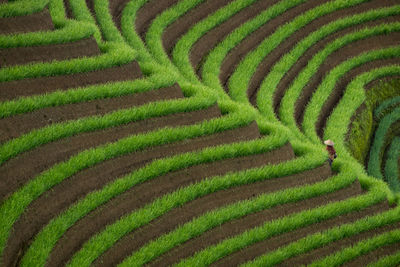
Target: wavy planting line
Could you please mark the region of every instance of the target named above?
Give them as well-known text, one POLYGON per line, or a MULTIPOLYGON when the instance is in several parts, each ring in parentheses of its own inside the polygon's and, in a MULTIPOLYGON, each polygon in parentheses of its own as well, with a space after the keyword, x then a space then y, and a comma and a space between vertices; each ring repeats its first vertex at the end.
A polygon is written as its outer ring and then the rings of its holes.
POLYGON ((38 175, 3 202, 0 208, 0 217, 5 219, 0 222, 0 254, 2 255, 4 248, 12 226, 32 201, 33 201, 52 187, 82 170, 93 166, 106 160, 144 149, 148 147, 180 141, 186 139, 214 133, 242 126, 250 123, 254 119, 242 114, 235 113, 227 115, 221 118, 211 120, 188 126, 172 128, 166 127, 149 133, 130 136, 119 140, 113 143, 107 144, 81 152, 65 161, 54 166, 38 175))
MULTIPOLYGON (((275 135, 258 140, 208 148, 195 152, 186 153, 171 157, 157 160, 142 168, 135 171, 128 175, 111 183, 99 191, 93 192, 63 213, 52 221, 36 236, 35 240, 24 257, 23 262, 30 264, 34 262, 44 263, 51 251, 54 245, 66 230, 82 217, 112 198, 124 192, 134 186, 147 180, 153 179, 161 175, 188 167, 216 160, 250 154, 260 153, 273 149, 286 142, 285 137, 275 135)), ((118 236, 115 235, 117 232, 105 232, 86 243, 84 252, 85 256, 84 259, 77 257, 76 260, 80 264, 89 264, 103 252, 121 237, 128 232, 147 223, 171 209, 176 205, 181 205, 193 199, 215 191, 250 182, 248 178, 244 179, 242 174, 241 180, 218 179, 214 180, 207 179, 196 186, 188 187, 166 195, 123 218, 119 222, 129 222, 118 226, 118 236), (100 248, 91 246, 97 241, 103 238, 100 248)), ((108 226, 108 231, 113 226, 108 226)))
POLYGON ((335 177, 328 180, 311 185, 287 189, 271 193, 267 193, 248 200, 237 202, 215 210, 210 211, 177 228, 169 233, 162 235, 157 239, 148 243, 123 261, 120 266, 140 266, 146 264, 161 255, 178 246, 183 243, 227 222, 267 209, 280 205, 291 203, 318 196, 323 194, 327 194, 341 189, 350 185, 352 181, 338 177, 335 177))
POLYGON ((172 54, 172 58, 173 62, 178 68, 184 77, 190 81, 195 83, 198 82, 198 78, 194 71, 190 62, 189 57, 190 50, 195 42, 202 36, 213 28, 226 21, 231 17, 245 8, 257 1, 255 0, 236 0, 223 7, 211 14, 206 18, 199 22, 195 25, 183 36, 179 40, 173 50, 172 54))
POLYGON ((324 38, 340 30, 366 22, 394 15, 400 14, 400 6, 392 6, 394 7, 383 8, 374 10, 370 10, 363 13, 340 19, 325 25, 317 30, 311 33, 303 39, 288 53, 283 56, 271 69, 271 70, 261 84, 257 97, 257 106, 262 114, 272 120, 277 121, 273 106, 273 96, 280 81, 283 77, 298 60, 308 48, 324 38))
MULTIPOLYGON (((257 258, 252 261, 240 266, 272 266, 278 264, 287 259, 301 254, 326 245, 333 242, 356 235, 362 232, 369 231, 382 226, 395 223, 400 221, 400 217, 399 208, 398 208, 373 216, 368 216, 352 223, 349 223, 334 227, 325 231, 310 235, 288 245, 263 255, 257 258)), ((321 265, 319 262, 316 266, 337 266, 326 262, 321 265)))
POLYGON ((368 267, 395 267, 399 265, 400 263, 400 252, 397 252, 397 253, 380 258, 379 260, 368 265, 368 267))
MULTIPOLYGON (((396 46, 387 48, 369 51, 345 61, 329 71, 312 96, 306 107, 303 119, 302 128, 305 135, 311 140, 316 143, 321 142, 315 127, 321 108, 335 87, 337 81, 352 69, 364 64, 380 59, 397 58, 400 56, 400 46, 396 46)), ((389 24, 387 28, 390 31, 400 31, 400 23, 396 23, 392 25, 389 24)), ((385 27, 379 26, 371 29, 370 32, 376 33, 375 30, 379 32, 378 28, 384 29, 385 27)), ((352 38, 352 35, 347 37, 352 38)))
POLYGON ((395 192, 400 193, 400 176, 399 169, 398 160, 400 157, 400 137, 395 137, 390 146, 387 157, 385 167, 385 179, 388 183, 389 187, 395 192))
POLYGON ((361 255, 362 255, 379 248, 383 246, 392 244, 400 242, 400 229, 395 230, 391 231, 360 242, 350 247, 345 248, 341 251, 332 255, 330 255, 320 260, 316 261, 308 266, 339 266, 356 258, 361 255))
POLYGON ((374 119, 378 121, 382 119, 386 113, 388 111, 392 109, 396 106, 400 104, 400 96, 398 96, 386 100, 381 103, 374 111, 374 119))
POLYGON ((374 139, 371 146, 368 164, 368 174, 375 177, 379 179, 383 179, 383 174, 381 173, 382 157, 382 153, 384 148, 385 138, 388 131, 391 125, 400 119, 400 107, 395 109, 381 120, 375 133, 374 139))
POLYGON ((366 1, 364 0, 355 0, 349 1, 335 0, 321 5, 306 12, 292 20, 292 21, 281 26, 271 35, 262 42, 257 48, 252 51, 241 61, 229 80, 229 88, 231 96, 235 100, 248 102, 246 94, 246 90, 248 87, 249 82, 252 76, 263 59, 288 37, 298 30, 317 18, 335 11, 356 5, 366 1))
MULTIPOLYGON (((245 23, 236 29, 231 33, 209 53, 203 66, 202 77, 203 83, 212 88, 216 88, 223 90, 222 86, 219 79, 220 67, 224 59, 230 51, 248 36, 264 24, 288 10, 304 2, 306 0, 283 0, 274 5, 261 13, 255 18, 245 23)), ((240 97, 236 98, 240 100, 240 97)))
POLYGON ((345 136, 353 114, 355 113, 357 109, 366 99, 364 86, 374 80, 384 77, 396 75, 400 74, 400 65, 390 65, 392 66, 381 67, 359 75, 352 80, 348 85, 341 100, 333 111, 331 115, 328 119, 324 133, 324 139, 329 139, 335 140, 335 147, 341 157, 348 158, 352 158, 345 145, 345 136))
MULTIPOLYGON (((262 226, 256 227, 232 238, 226 239, 218 244, 207 248, 198 252, 193 256, 183 260, 175 266, 206 266, 216 261, 221 258, 246 247, 274 236, 309 225, 347 213, 367 207, 382 201, 386 194, 373 190, 366 194, 356 197, 350 198, 346 200, 335 202, 313 209, 291 215, 266 223, 262 226)), ((342 175, 348 179, 353 179, 351 174, 347 173, 342 175)))
POLYGON ((99 25, 100 30, 104 37, 106 41, 119 42, 123 43, 124 41, 122 36, 112 20, 112 17, 109 11, 109 1, 99 0, 94 0, 94 10, 96 14, 96 18, 99 25))

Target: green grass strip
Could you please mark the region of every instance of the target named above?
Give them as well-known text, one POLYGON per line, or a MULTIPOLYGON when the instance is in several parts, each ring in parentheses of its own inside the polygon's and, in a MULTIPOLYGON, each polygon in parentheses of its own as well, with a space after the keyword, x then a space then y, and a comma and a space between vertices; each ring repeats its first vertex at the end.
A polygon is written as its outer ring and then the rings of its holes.
MULTIPOLYGON (((377 215, 365 217, 354 222, 340 225, 327 230, 310 235, 307 236, 278 249, 258 257, 252 261, 242 265, 243 266, 273 266, 281 263, 285 260, 324 246, 328 245, 329 243, 339 241, 339 240, 353 236, 363 232, 369 231, 382 226, 395 223, 400 221, 400 209, 396 208, 377 215)), ((333 265, 324 265, 328 267, 333 265)))
POLYGON ((185 34, 180 38, 173 50, 172 54, 172 58, 173 62, 178 68, 183 76, 190 81, 197 84, 198 80, 197 75, 195 74, 189 59, 189 54, 191 49, 195 42, 205 34, 213 28, 226 21, 235 14, 247 7, 253 4, 257 0, 236 0, 219 9, 201 21, 197 23, 185 34))
MULTIPOLYGON (((290 215, 270 222, 266 222, 264 225, 254 228, 234 237, 224 240, 218 244, 209 247, 196 253, 195 255, 180 262, 175 266, 206 266, 228 255, 246 247, 274 236, 316 223, 367 207, 381 201, 385 198, 385 194, 374 190, 366 194, 340 201, 327 204, 320 207, 290 215)), ((343 176, 347 176, 347 179, 353 179, 351 173, 344 173, 343 176)))
POLYGON ((368 267, 395 267, 399 265, 400 265, 400 252, 394 253, 396 254, 386 256, 381 258, 377 261, 368 265, 368 267))
POLYGON ((106 46, 106 53, 93 57, 86 57, 73 59, 69 60, 55 61, 47 63, 34 63, 30 64, 13 66, 0 69, 0 82, 3 82, 13 80, 18 80, 26 78, 33 78, 45 76, 50 76, 70 74, 98 70, 115 66, 126 64, 133 61, 135 58, 135 52, 127 45, 116 43, 108 43, 106 46))
POLYGON ((400 107, 395 109, 381 120, 375 133, 374 139, 371 146, 369 159, 368 164, 368 171, 369 175, 373 176, 379 179, 383 179, 383 175, 381 172, 382 160, 386 134, 389 130, 392 124, 399 120, 400 120, 400 107))
POLYGON ((345 145, 345 136, 353 114, 355 113, 357 109, 366 99, 364 86, 374 80, 387 76, 400 75, 400 66, 398 65, 385 66, 387 67, 378 68, 362 74, 352 80, 347 87, 342 98, 328 119, 324 133, 324 139, 330 139, 335 140, 335 149, 341 157, 352 158, 345 145))
MULTIPOLYGON (((275 114, 273 107, 273 97, 276 89, 281 79, 308 49, 313 45, 322 39, 336 32, 346 28, 370 21, 398 14, 400 14, 400 6, 394 6, 385 8, 370 10, 366 12, 336 20, 323 26, 310 34, 299 42, 290 52, 286 54, 272 67, 270 72, 263 81, 257 96, 257 105, 261 113, 266 116, 271 120, 277 120, 275 114)), ((326 51, 325 53, 320 52, 318 55, 322 57, 311 60, 308 64, 310 64, 314 61, 313 68, 307 69, 307 66, 305 69, 298 77, 295 81, 300 82, 302 81, 301 86, 299 84, 298 88, 304 87, 312 74, 312 69, 317 70, 318 68, 314 66, 319 66, 322 61, 323 55, 327 56, 330 51, 326 51)), ((344 43, 339 42, 335 44, 342 46, 344 43)))
MULTIPOLYGON (((304 2, 306 0, 283 0, 270 7, 251 20, 245 23, 231 32, 224 40, 211 50, 204 63, 202 73, 203 83, 212 88, 216 88, 223 89, 219 79, 220 67, 227 54, 249 35, 272 19, 282 14, 289 9, 294 7, 304 2)), ((235 97, 239 101, 243 98, 235 97)))
POLYGON ((386 161, 385 170, 385 179, 388 183, 389 187, 395 192, 400 192, 400 176, 399 171, 398 160, 400 157, 400 137, 395 137, 395 138, 392 142, 389 149, 386 161))
POLYGON ((291 203, 318 196, 323 194, 327 194, 350 185, 352 181, 341 176, 342 177, 336 177, 310 185, 287 189, 279 191, 260 195, 249 200, 241 201, 231 204, 215 210, 210 211, 177 228, 169 233, 163 235, 155 240, 148 243, 122 262, 121 266, 141 266, 151 261, 175 247, 212 229, 232 220, 238 219, 247 215, 254 213, 280 205, 291 203))
MULTIPOLYGON (((36 237, 34 241, 24 257, 23 264, 30 265, 37 262, 40 265, 45 262, 53 246, 66 230, 78 220, 99 206, 132 187, 138 184, 165 174, 174 171, 195 165, 222 159, 267 151, 280 145, 286 140, 281 136, 273 136, 259 140, 219 146, 207 148, 199 151, 182 154, 167 158, 156 160, 141 168, 107 185, 103 189, 91 193, 50 222, 36 237)), ((138 227, 155 217, 160 216, 165 208, 172 208, 172 205, 177 201, 181 204, 187 201, 181 193, 180 198, 174 199, 171 194, 150 204, 131 215, 138 219, 132 224, 122 226, 124 227, 138 227)), ((90 250, 90 254, 86 255, 84 265, 89 264, 96 258, 96 253, 100 253, 113 244, 123 232, 111 234, 111 239, 104 240, 100 246, 95 246, 95 250, 90 250)), ((93 249, 92 244, 97 242, 91 242, 85 244, 86 249, 90 248, 93 249)), ((221 183, 214 182, 213 190, 217 190, 221 183)), ((191 194, 188 198, 192 199, 196 196, 191 194)), ((233 183, 223 185, 226 186, 233 186, 233 183)))
MULTIPOLYGON (((308 266, 339 266, 356 258, 367 253, 377 249, 383 246, 392 244, 400 242, 400 230, 397 229, 374 237, 360 242, 351 247, 344 248, 343 250, 332 255, 326 257, 320 260, 316 261, 308 266)), ((398 215, 399 213, 398 209, 397 211, 398 215)))
POLYGON ((67 90, 59 90, 49 93, 41 95, 36 95, 28 97, 23 97, 8 101, 0 102, 0 118, 4 118, 20 114, 34 111, 42 108, 58 106, 68 104, 86 102, 92 100, 116 97, 154 90, 159 88, 172 86, 175 81, 164 75, 156 75, 143 79, 139 79, 131 81, 126 81, 75 88, 67 90))
POLYGON ((0 18, 29 15, 29 14, 38 12, 44 9, 47 4, 48 4, 49 0, 22 0, 20 1, 10 1, 6 3, 2 3, 0 6, 0 18))
POLYGON ((387 113, 389 111, 395 107, 400 104, 400 96, 398 96, 386 100, 379 105, 374 111, 374 119, 377 121, 381 120, 387 113))
MULTIPOLYGON (((227 115, 223 117, 188 126, 172 128, 167 127, 148 133, 130 136, 117 141, 86 150, 71 157, 66 161, 57 164, 35 177, 4 201, 0 208, 0 218, 4 218, 0 223, 0 254, 1 256, 10 231, 14 223, 29 205, 33 201, 52 187, 82 170, 93 166, 106 160, 144 149, 148 147, 171 143, 183 140, 189 138, 193 138, 239 127, 248 124, 253 119, 237 113, 227 115)), ((162 110, 163 110, 169 105, 167 101, 162 110)))
POLYGON ((111 16, 109 8, 109 1, 99 0, 95 0, 94 3, 94 10, 96 14, 96 18, 99 25, 101 31, 106 41, 123 42, 125 42, 124 41, 119 31, 115 25, 111 16))
POLYGON ((231 96, 234 100, 243 101, 248 99, 245 97, 249 82, 252 76, 263 59, 281 43, 292 34, 312 21, 322 16, 338 10, 356 5, 366 1, 367 0, 350 0, 352 1, 335 0, 318 6, 306 12, 292 20, 292 21, 281 26, 271 35, 262 42, 258 47, 253 50, 241 61, 229 80, 229 87, 231 96))
POLYGON ((69 0, 69 4, 72 12, 74 16, 74 19, 92 24, 95 28, 96 30, 94 34, 94 36, 98 44, 102 44, 102 36, 100 32, 100 30, 97 26, 96 22, 86 4, 86 0, 69 0))
MULTIPOLYGON (((372 61, 383 59, 396 58, 400 57, 400 46, 368 51, 343 62, 329 71, 314 93, 306 107, 303 120, 302 127, 304 134, 314 142, 317 143, 321 141, 317 133, 315 126, 319 116, 321 109, 335 87, 337 81, 352 69, 372 61)), ((390 29, 400 31, 400 23, 396 23, 393 27, 387 27, 390 29)), ((382 29, 386 27, 381 26, 377 27, 382 29)), ((294 119, 293 112, 290 117, 294 119)))

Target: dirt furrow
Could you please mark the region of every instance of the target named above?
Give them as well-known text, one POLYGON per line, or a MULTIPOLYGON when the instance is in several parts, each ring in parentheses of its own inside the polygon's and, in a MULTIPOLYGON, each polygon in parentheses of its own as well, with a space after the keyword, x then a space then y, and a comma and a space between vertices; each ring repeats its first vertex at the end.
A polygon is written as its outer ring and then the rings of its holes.
POLYGON ((67 159, 77 153, 84 150, 111 142, 114 142, 122 138, 133 135, 146 132, 167 126, 174 127, 192 124, 206 119, 210 119, 219 115, 219 111, 215 106, 207 111, 203 110, 185 113, 180 113, 162 117, 153 118, 103 130, 94 132, 81 134, 44 145, 33 150, 22 154, 15 158, 5 163, 0 167, 1 171, 1 196, 3 200, 10 194, 26 183, 32 178, 49 168, 51 166, 67 159))
POLYGON ((256 48, 259 44, 276 30, 280 26, 290 21, 296 17, 310 9, 314 8, 316 5, 323 4, 320 2, 325 2, 329 0, 320 1, 322 0, 311 0, 290 9, 270 21, 259 28, 246 38, 242 42, 229 52, 222 63, 219 78, 226 91, 228 91, 228 81, 231 75, 235 70, 242 59, 252 50, 256 48))
POLYGON ((0 48, 0 67, 6 67, 21 64, 40 62, 47 62, 55 60, 65 60, 84 57, 90 57, 100 55, 100 51, 94 38, 88 38, 67 43, 38 46, 27 47, 5 48, 0 48))
POLYGON ((193 67, 196 71, 199 78, 201 75, 201 66, 202 62, 208 54, 217 44, 223 40, 234 30, 239 27, 246 22, 252 19, 260 13, 268 8, 277 2, 278 0, 272 1, 258 1, 235 14, 228 20, 222 23, 216 27, 212 29, 202 36, 193 46, 190 51, 190 60, 193 67))
POLYGON ((24 96, 36 95, 54 91, 57 90, 66 90, 72 88, 117 81, 133 80, 142 76, 140 68, 137 62, 133 60, 133 62, 120 66, 116 66, 104 69, 67 75, 63 75, 46 77, 29 78, 5 82, 0 82, 0 101, 9 100, 24 96))
POLYGON ((0 143, 4 142, 28 132, 45 126, 70 120, 77 120, 77 119, 90 116, 101 115, 122 109, 133 107, 157 101, 171 99, 184 98, 181 89, 178 84, 174 84, 173 86, 165 88, 156 89, 141 93, 117 97, 94 100, 87 102, 77 103, 54 107, 43 108, 32 112, 1 119, 0 120, 0 143))
POLYGON ((162 35, 162 40, 164 49, 170 57, 175 45, 178 41, 180 37, 186 33, 189 29, 202 20, 224 6, 228 4, 233 0, 223 0, 215 1, 211 0, 207 0, 195 7, 180 17, 170 25, 166 28, 162 35))
MULTIPOLYGON (((232 264, 240 264, 253 259, 266 253, 266 252, 275 250, 290 243, 312 234, 347 223, 350 223, 369 215, 380 213, 382 210, 381 204, 378 204, 356 211, 345 214, 323 221, 300 228, 296 230, 287 232, 282 234, 265 240, 252 245, 230 255, 215 263, 214 266, 232 266, 232 264)), ((342 196, 330 200, 330 202, 343 200, 349 198, 362 194, 361 186, 357 180, 350 188, 351 192, 344 190, 342 196)), ((322 206, 328 203, 318 203, 322 206)))
MULTIPOLYGON (((124 237, 112 247, 95 262, 95 265, 104 265, 108 266, 115 265, 147 242, 162 234, 174 229, 178 224, 182 224, 195 216, 197 212, 205 212, 209 207, 214 208, 236 200, 247 196, 251 189, 260 186, 263 188, 262 183, 258 183, 247 190, 245 185, 242 189, 247 192, 241 197, 238 188, 225 190, 223 192, 217 192, 199 199, 173 210, 150 223, 124 237), (236 192, 235 194, 228 194, 225 191, 236 192)), ((148 202, 151 199, 169 192, 178 187, 183 187, 202 180, 207 177, 210 177, 257 167, 269 164, 274 164, 294 158, 294 154, 290 144, 286 145, 273 151, 254 155, 222 160, 196 166, 170 173, 159 178, 159 182, 162 186, 156 186, 156 192, 153 188, 152 184, 157 181, 144 184, 149 192, 150 197, 140 197, 139 204, 144 201, 148 202)), ((133 195, 137 198, 136 195, 139 188, 122 199, 117 201, 118 205, 128 205, 130 210, 135 207, 131 199, 133 195)), ((255 189, 253 196, 261 189, 255 189)), ((97 211, 98 216, 101 215, 101 211, 97 211)), ((139 190, 145 192, 147 190, 139 190)))
MULTIPOLYGON (((290 36, 273 50, 259 65, 250 82, 247 92, 250 102, 255 106, 257 93, 262 82, 265 77, 269 72, 271 67, 280 60, 283 55, 287 53, 300 41, 312 32, 317 30, 324 25, 339 19, 364 12, 371 9, 392 5, 394 1, 381 1, 373 0, 356 6, 339 10, 318 18, 314 20, 290 36)), ((327 43, 333 40, 332 36, 337 38, 338 34, 335 34, 320 41, 305 52, 304 54, 285 75, 278 85, 274 97, 274 106, 276 111, 279 102, 284 93, 284 92, 298 73, 307 63, 311 57, 327 43)), ((357 28, 362 28, 358 26, 349 30, 344 30, 340 33, 342 34, 353 31, 357 28)), ((386 21, 385 19, 380 22, 386 21)))
POLYGON ((49 31, 54 30, 54 26, 49 12, 47 8, 42 10, 42 11, 24 16, 12 17, 4 18, 0 18, 0 34, 8 34, 23 33, 39 31, 49 31))
POLYGON ((179 0, 149 0, 148 2, 141 7, 138 11, 136 15, 135 24, 135 29, 139 36, 144 40, 148 29, 152 22, 152 20, 156 18, 156 16, 160 14, 165 10, 171 7, 176 4, 179 0))
MULTIPOLYGON (((107 161, 87 170, 81 172, 71 178, 75 180, 74 185, 82 181, 87 184, 89 180, 91 190, 97 189, 101 186, 110 180, 122 176, 142 167, 156 159, 172 156, 213 146, 251 140, 259 137, 258 127, 255 122, 247 126, 210 135, 186 140, 172 144, 160 146, 149 149, 107 161)), ((92 236, 109 224, 120 218, 112 216, 111 218, 104 214, 106 210, 101 210, 102 214, 94 219, 92 215, 80 220, 67 231, 58 241, 48 262, 50 266, 58 266, 64 263, 92 236)), ((81 186, 74 186, 77 188, 72 191, 82 191, 81 186)), ((107 209, 107 214, 113 214, 111 210, 107 209)), ((116 212, 119 212, 120 207, 116 207, 116 212)))
MULTIPOLYGON (((309 264, 314 261, 327 256, 333 254, 342 249, 346 247, 351 246, 363 240, 369 239, 375 235, 382 234, 385 232, 393 230, 400 227, 400 223, 395 223, 376 228, 370 231, 363 232, 354 236, 348 237, 338 241, 329 244, 320 248, 315 249, 311 251, 289 259, 283 262, 281 265, 286 266, 294 266, 305 265, 309 264)), ((387 210, 388 205, 385 201, 381 205, 382 210, 380 210, 382 212, 387 210)), ((365 266, 363 263, 357 266, 365 266)), ((377 208, 378 213, 379 212, 379 208, 377 208)))
POLYGON ((114 24, 118 27, 116 28, 121 29, 121 20, 123 9, 125 8, 126 4, 130 2, 129 0, 112 0, 114 1, 109 1, 109 7, 110 13, 112 17, 114 24))

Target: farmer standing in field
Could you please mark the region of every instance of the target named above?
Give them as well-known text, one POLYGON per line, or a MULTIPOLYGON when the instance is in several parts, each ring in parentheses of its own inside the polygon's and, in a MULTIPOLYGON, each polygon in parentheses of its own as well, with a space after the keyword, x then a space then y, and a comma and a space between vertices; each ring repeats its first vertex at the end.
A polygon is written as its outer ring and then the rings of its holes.
POLYGON ((333 160, 337 157, 335 149, 333 147, 334 144, 333 141, 328 139, 329 140, 325 140, 324 143, 326 146, 326 150, 328 151, 329 155, 328 162, 329 160, 329 165, 332 166, 332 164, 333 160))

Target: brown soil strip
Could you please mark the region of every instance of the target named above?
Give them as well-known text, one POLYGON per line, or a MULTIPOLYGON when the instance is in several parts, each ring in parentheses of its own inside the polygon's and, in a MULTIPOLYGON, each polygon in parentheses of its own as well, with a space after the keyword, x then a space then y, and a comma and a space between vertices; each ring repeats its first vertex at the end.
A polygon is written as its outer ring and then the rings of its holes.
MULTIPOLYGON (((157 180, 148 182, 141 185, 145 190, 140 187, 134 188, 134 192, 127 192, 127 194, 115 202, 114 206, 126 206, 130 211, 148 202, 157 197, 165 194, 179 187, 183 187, 202 180, 207 177, 224 174, 262 166, 268 164, 274 164, 294 158, 294 153, 289 143, 279 149, 273 151, 260 154, 222 160, 196 166, 167 174, 157 180), (134 200, 131 196, 135 196, 134 200)), ((193 207, 198 211, 204 212, 211 203, 212 195, 217 196, 222 194, 217 192, 208 196, 201 198, 172 211, 124 237, 102 255, 95 263, 95 265, 104 265, 108 266, 115 265, 141 246, 152 239, 175 228, 178 224, 182 224, 197 214, 193 207)), ((222 205, 223 199, 227 201, 232 200, 232 195, 226 195, 228 198, 217 197, 215 205, 222 205)), ((104 216, 99 209, 96 216, 104 216)), ((103 210, 110 210, 106 206, 103 210)), ((115 213, 114 218, 119 216, 115 213)), ((233 191, 229 188, 228 191, 233 191)), ((254 193, 256 195, 257 189, 254 193)))
POLYGON ((128 0, 114 0, 109 2, 109 7, 110 13, 113 19, 115 25, 116 25, 118 29, 121 29, 121 22, 122 12, 128 2, 131 2, 128 0))
POLYGON ((193 46, 190 51, 190 57, 191 63, 193 67, 196 71, 199 77, 201 74, 201 66, 202 62, 210 51, 219 43, 223 40, 235 29, 239 27, 246 22, 252 19, 256 16, 261 12, 265 10, 277 2, 277 0, 272 1, 258 1, 254 3, 248 7, 235 14, 228 20, 222 23, 216 27, 212 29, 202 36, 193 46))
POLYGON ((3 67, 11 66, 20 64, 24 64, 36 62, 47 62, 55 60, 66 60, 74 58, 84 57, 88 57, 100 55, 100 51, 94 38, 93 37, 84 39, 69 43, 45 45, 45 46, 26 47, 22 47, 2 49, 0 47, 0 66, 3 67))
POLYGON ((69 0, 63 0, 64 5, 65 9, 65 13, 67 18, 69 19, 73 19, 73 13, 69 3, 69 0))
POLYGON ((178 84, 176 84, 167 88, 162 88, 141 93, 117 97, 94 100, 87 102, 69 104, 61 106, 44 108, 39 110, 28 113, 0 119, 0 143, 4 142, 36 129, 47 126, 53 123, 58 123, 70 120, 76 120, 80 118, 98 115, 103 115, 115 111, 145 104, 151 102, 159 101, 165 99, 183 98, 182 92, 178 84))
MULTIPOLYGON (((352 7, 336 11, 316 19, 290 36, 270 53, 260 64, 251 79, 247 93, 251 103, 255 106, 256 100, 257 92, 265 76, 269 73, 270 69, 283 55, 287 53, 301 40, 313 31, 317 30, 324 25, 341 18, 360 13, 367 10, 384 6, 388 6, 387 2, 378 1, 371 1, 352 7)), ((284 77, 281 81, 276 90, 274 97, 274 103, 275 109, 283 94, 286 89, 299 72, 307 63, 310 58, 315 55, 316 52, 327 43, 328 39, 332 41, 331 36, 322 40, 306 51, 306 52, 284 77)), ((337 33, 333 35, 337 37, 337 33)))
MULTIPOLYGON (((302 121, 304 108, 311 98, 313 93, 328 72, 337 65, 346 60, 369 50, 380 49, 388 46, 395 45, 398 41, 400 34, 396 33, 391 33, 390 36, 384 35, 376 36, 354 42, 346 46, 331 54, 319 67, 317 72, 312 77, 305 87, 304 87, 300 96, 297 100, 295 106, 295 117, 298 124, 302 121)), ((386 22, 389 20, 385 19, 364 24, 359 26, 358 29, 367 27, 365 25, 372 26, 376 25, 380 22, 386 22)), ((391 21, 399 21, 400 15, 395 17, 391 17, 391 21)), ((322 48, 322 42, 319 42, 316 47, 322 48)), ((339 32, 342 34, 349 32, 349 30, 339 32)), ((327 43, 328 39, 324 39, 323 43, 327 43)), ((333 36, 328 38, 330 42, 333 36)), ((334 36, 338 38, 337 33, 334 36)), ((351 30, 355 30, 353 27, 351 30)))
MULTIPOLYGON (((152 266, 167 266, 178 262, 183 258, 189 257, 195 254, 196 252, 218 243, 223 240, 242 233, 247 230, 261 225, 268 221, 270 221, 292 214, 296 213, 308 208, 312 208, 316 207, 320 204, 339 197, 348 197, 343 191, 347 192, 347 194, 352 193, 351 187, 348 187, 329 194, 326 194, 297 202, 280 205, 264 210, 236 219, 227 222, 218 227, 212 229, 199 236, 194 238, 175 248, 152 263, 152 266)), ((316 173, 321 172, 321 167, 315 169, 308 173, 309 176, 318 177, 320 178, 324 176, 316 173)), ((325 171, 326 179, 330 173, 329 167, 328 168, 326 165, 322 166, 322 171, 325 171)), ((295 186, 303 185, 304 181, 295 186)))
MULTIPOLYGON (((157 159, 168 157, 213 146, 243 141, 251 140, 259 137, 258 127, 255 122, 247 126, 211 135, 186 140, 171 144, 159 146, 110 160, 83 171, 78 174, 73 176, 71 182, 64 183, 62 190, 56 190, 59 192, 71 191, 66 196, 75 195, 79 194, 81 198, 90 191, 98 189, 110 181, 129 173, 157 159)), ((101 214, 100 218, 93 220, 93 216, 91 215, 82 219, 70 228, 58 241, 48 262, 52 266, 59 266, 67 261, 80 247, 87 240, 106 225, 115 221, 119 217, 112 217, 110 221, 104 221, 105 214, 101 214)), ((58 214, 63 208, 69 207, 64 205, 53 210, 54 214, 58 214)), ((28 220, 22 225, 21 229, 25 229, 28 221, 30 226, 33 218, 28 220)), ((38 210, 42 209, 45 204, 46 200, 40 204, 38 210)), ((54 196, 55 200, 59 199, 59 194, 54 196)), ((30 213, 36 217, 38 213, 30 213)), ((107 209, 107 213, 111 213, 111 210, 107 209)))
POLYGON ((290 9, 273 19, 256 30, 233 49, 231 50, 225 58, 221 66, 219 79, 227 92, 228 90, 228 81, 231 75, 237 67, 240 62, 247 54, 249 52, 254 49, 265 39, 274 32, 277 28, 310 9, 314 8, 315 6, 319 5, 329 0, 320 1, 316 0, 311 0, 290 9))
POLYGON ((57 90, 65 90, 71 88, 79 87, 110 82, 132 80, 141 77, 142 75, 138 62, 134 61, 133 62, 120 66, 116 66, 104 69, 94 71, 84 72, 69 75, 65 75, 46 77, 31 78, 20 80, 4 82, 0 82, 0 101, 8 100, 23 96, 37 95, 57 90))
MULTIPOLYGON (((400 248, 400 243, 398 242, 393 244, 381 247, 357 258, 354 260, 343 264, 342 266, 346 267, 350 267, 366 266, 370 263, 377 261, 382 258, 389 255, 399 252, 400 248)), ((399 229, 400 225, 398 224, 396 228, 399 229)))
POLYGON ((179 38, 187 32, 191 28, 209 15, 226 5, 229 4, 230 0, 223 0, 215 1, 211 0, 207 1, 207 0, 190 10, 167 27, 163 33, 162 38, 163 46, 165 51, 171 56, 172 51, 179 38))
POLYGON ((161 13, 165 10, 174 5, 179 1, 177 0, 149 0, 148 2, 141 7, 138 11, 136 15, 135 23, 135 27, 136 31, 140 37, 144 40, 148 29, 150 27, 152 20, 156 18, 157 15, 161 13))
MULTIPOLYGON (((287 245, 300 239, 318 232, 347 223, 350 223, 369 215, 380 213, 382 210, 382 205, 377 204, 361 210, 352 212, 323 221, 292 231, 287 232, 282 234, 257 243, 245 248, 226 257, 216 263, 217 266, 231 266, 234 264, 240 264, 253 259, 266 253, 287 245)), ((352 192, 341 191, 343 193, 338 199, 338 201, 357 196, 357 195, 361 194, 361 188, 358 181, 349 188, 353 188, 352 192)), ((330 200, 334 201, 335 199, 330 200)))
MULTIPOLYGON (((186 140, 178 144, 161 146, 156 149, 150 149, 107 161, 88 169, 82 171, 58 184, 31 203, 31 204, 21 216, 14 226, 7 246, 3 258, 5 263, 15 263, 19 261, 21 254, 26 248, 32 237, 52 218, 56 216, 68 207, 91 191, 99 189, 106 184, 146 164, 155 158, 160 157, 162 151, 165 155, 176 152, 180 149, 188 149, 189 145, 185 146, 186 140)), ((88 137, 84 135, 64 143, 65 147, 71 144, 75 150, 83 150, 82 146, 93 145, 93 141, 99 143, 108 137, 108 142, 116 140, 132 134, 165 126, 177 126, 191 124, 206 119, 210 117, 219 115, 219 108, 215 106, 207 110, 176 114, 162 118, 150 119, 145 121, 134 127, 129 127, 128 131, 121 129, 111 132, 107 131, 101 135, 95 136, 91 135, 88 137), (77 142, 82 142, 81 146, 76 146, 77 142), (126 135, 123 137, 120 131, 126 135)), ((47 154, 47 158, 52 159, 56 156, 60 160, 67 158, 56 149, 51 154, 47 154)), ((209 137, 196 138, 191 142, 193 147, 197 145, 204 145, 200 140, 206 140, 214 141, 209 137)), ((73 154, 67 148, 67 153, 73 154)), ((28 160, 21 163, 30 163, 28 160)), ((231 130, 231 134, 236 133, 231 130)))
MULTIPOLYGON (((346 247, 351 246, 363 240, 369 239, 375 235, 382 234, 385 232, 393 230, 400 227, 400 223, 396 223, 387 225, 374 229, 370 231, 363 232, 357 235, 345 238, 341 240, 334 242, 322 247, 289 259, 283 262, 282 265, 289 266, 297 266, 310 264, 310 263, 319 259, 335 253, 340 250, 346 247)), ((378 213, 387 210, 388 205, 384 201, 381 205, 382 210, 379 210, 379 205, 376 210, 378 213)), ((367 265, 361 264, 360 266, 365 266, 367 265)))
POLYGON ((0 34, 10 34, 31 32, 40 31, 49 31, 54 29, 53 23, 49 12, 47 8, 42 10, 42 11, 24 16, 13 17, 5 18, 0 18, 0 34))
POLYGON ((12 193, 32 178, 56 163, 63 161, 80 151, 118 140, 132 135, 146 132, 168 126, 174 127, 191 124, 218 116, 220 113, 218 107, 214 106, 209 109, 185 113, 179 113, 167 116, 152 118, 102 130, 93 132, 80 134, 54 142, 46 144, 31 151, 26 152, 0 166, 1 172, 1 182, 2 186, 0 191, 2 199, 6 198, 8 194, 12 193))

